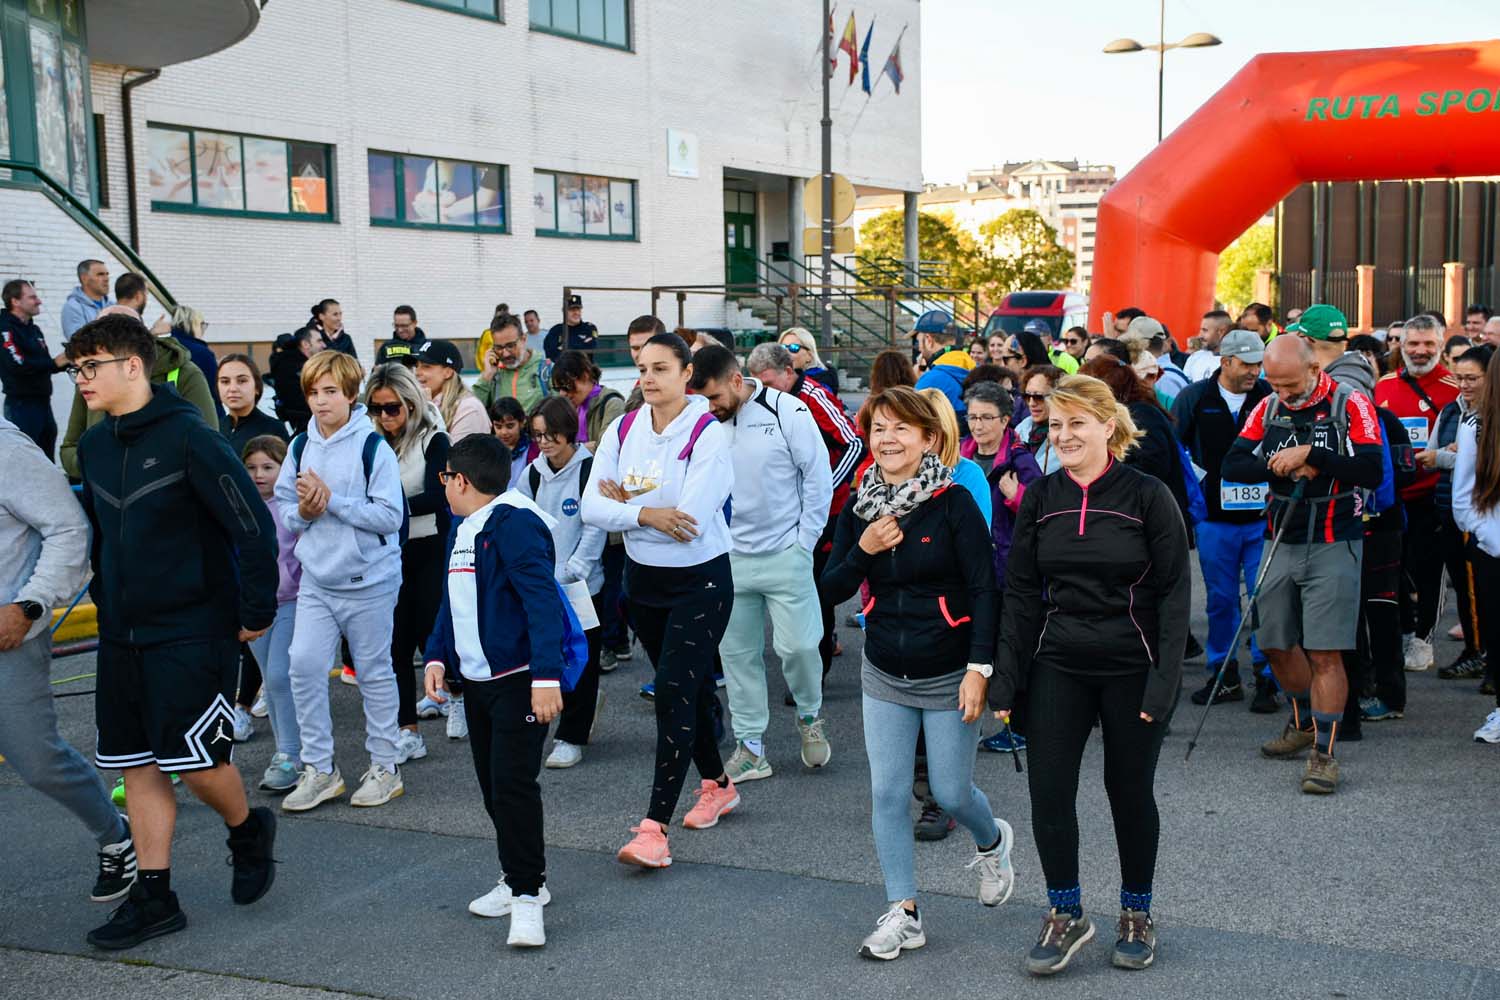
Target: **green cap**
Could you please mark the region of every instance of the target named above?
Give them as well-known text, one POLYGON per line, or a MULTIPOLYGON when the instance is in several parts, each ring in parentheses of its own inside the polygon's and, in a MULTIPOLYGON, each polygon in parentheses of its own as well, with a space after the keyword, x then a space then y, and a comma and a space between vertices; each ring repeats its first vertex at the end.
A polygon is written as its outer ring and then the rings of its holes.
POLYGON ((1286 332, 1299 334, 1315 341, 1345 341, 1348 337, 1348 326, 1346 316, 1334 306, 1323 304, 1316 304, 1307 308, 1297 322, 1286 326, 1286 332))

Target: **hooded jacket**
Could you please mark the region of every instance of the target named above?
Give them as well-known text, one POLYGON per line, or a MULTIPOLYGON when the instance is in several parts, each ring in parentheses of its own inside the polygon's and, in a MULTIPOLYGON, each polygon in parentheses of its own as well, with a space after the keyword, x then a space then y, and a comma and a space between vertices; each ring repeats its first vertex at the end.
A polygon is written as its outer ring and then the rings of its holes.
POLYGON ((498 368, 492 378, 477 380, 472 387, 473 393, 488 410, 492 398, 508 396, 517 399, 525 412, 530 413, 539 402, 549 394, 552 365, 542 352, 532 348, 523 362, 516 368, 498 368))
POLYGON ((288 333, 279 336, 274 345, 266 381, 272 385, 274 390, 274 406, 277 417, 290 425, 294 433, 301 433, 305 428, 311 416, 300 382, 301 371, 307 359, 303 354, 296 334, 288 333))
MULTIPOLYGON (((156 356, 151 375, 152 385, 170 384, 178 396, 194 406, 207 426, 214 429, 219 428, 219 417, 207 380, 202 371, 191 361, 188 349, 171 336, 155 337, 156 356)), ((80 478, 77 450, 83 434, 103 419, 103 411, 90 411, 76 390, 66 431, 59 449, 60 464, 71 477, 80 478)))
POLYGON ((1354 351, 1346 351, 1323 369, 1335 383, 1350 386, 1373 401, 1375 394, 1376 375, 1361 353, 1354 351))
POLYGON ((107 294, 102 300, 91 300, 79 285, 70 291, 63 305, 60 316, 61 327, 64 340, 68 340, 77 329, 97 318, 102 310, 114 302, 107 294))
POLYGON ((89 526, 64 477, 45 454, 12 422, 0 417, 0 468, 6 469, 8 486, 0 489, 0 551, 7 555, 0 563, 0 604, 35 600, 45 611, 27 630, 26 639, 34 638, 51 625, 51 609, 68 604, 88 578, 87 556, 89 544, 89 526))
POLYGON ((391 362, 398 362, 410 365, 415 363, 414 356, 427 339, 424 331, 417 327, 412 338, 408 341, 394 335, 376 351, 375 366, 391 362))
POLYGON ((551 518, 550 526, 555 554, 555 578, 560 584, 582 579, 587 582, 590 594, 598 594, 603 584, 602 554, 607 534, 601 529, 582 520, 581 500, 587 486, 587 477, 584 472, 585 462, 591 470, 593 456, 588 448, 579 446, 561 470, 553 470, 545 456, 540 455, 528 465, 511 488, 530 500, 551 518), (537 484, 536 492, 531 491, 533 478, 537 484))
POLYGON ((22 322, 8 309, 0 313, 0 384, 7 398, 45 400, 50 399, 53 390, 52 379, 58 371, 41 329, 33 322, 22 322))
POLYGON ((83 481, 82 502, 93 529, 92 562, 95 575, 90 592, 97 608, 100 638, 139 647, 174 642, 234 639, 240 628, 259 629, 269 626, 275 616, 278 579, 276 532, 269 513, 240 461, 217 430, 204 423, 198 410, 166 386, 152 385, 152 399, 141 409, 119 417, 107 416, 82 436, 76 451, 83 481))
POLYGON ((309 422, 300 469, 315 471, 332 493, 325 513, 309 522, 300 515, 296 490, 297 465, 289 454, 281 469, 274 491, 286 529, 300 536, 294 552, 302 568, 302 584, 353 596, 396 591, 402 581, 399 536, 403 515, 404 497, 396 455, 381 437, 367 481, 364 469, 363 452, 365 441, 373 432, 364 405, 354 404, 348 421, 326 439, 315 420, 309 422))
POLYGON ((957 347, 950 347, 932 357, 928 369, 915 384, 918 391, 931 387, 938 388, 951 402, 963 428, 966 415, 966 405, 963 399, 963 382, 976 365, 967 351, 957 347))

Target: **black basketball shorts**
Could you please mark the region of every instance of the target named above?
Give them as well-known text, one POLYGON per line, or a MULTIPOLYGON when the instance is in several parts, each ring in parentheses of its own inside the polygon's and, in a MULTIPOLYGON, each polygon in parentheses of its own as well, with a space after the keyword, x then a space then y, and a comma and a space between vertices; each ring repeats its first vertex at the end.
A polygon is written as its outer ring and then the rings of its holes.
POLYGON ((95 706, 97 733, 95 764, 102 769, 123 769, 152 765, 164 772, 186 772, 209 769, 230 761, 233 744, 234 698, 239 672, 239 642, 229 639, 154 646, 142 648, 102 641, 98 649, 95 706))

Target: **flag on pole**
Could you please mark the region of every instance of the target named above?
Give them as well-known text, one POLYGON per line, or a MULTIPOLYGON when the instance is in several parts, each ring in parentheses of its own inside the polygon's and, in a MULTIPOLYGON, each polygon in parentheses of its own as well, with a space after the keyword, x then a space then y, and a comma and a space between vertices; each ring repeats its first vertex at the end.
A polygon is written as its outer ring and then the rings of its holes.
POLYGON ((833 71, 836 66, 838 49, 831 44, 835 34, 834 21, 834 11, 835 13, 838 5, 834 3, 831 8, 826 28, 827 34, 830 44, 828 48, 829 54, 829 65, 826 72, 831 76, 833 71))
POLYGON ((869 96, 872 92, 872 86, 870 76, 869 51, 872 37, 874 20, 872 19, 871 23, 867 30, 863 43, 860 49, 860 62, 862 89, 869 96))
POLYGON ((860 59, 858 48, 858 36, 854 13, 851 11, 843 36, 838 47, 840 51, 847 52, 850 58, 849 75, 849 84, 852 84, 858 72, 860 59))
POLYGON ((900 60, 900 37, 890 54, 882 70, 882 74, 890 78, 897 94, 899 95, 901 82, 904 78, 900 60))

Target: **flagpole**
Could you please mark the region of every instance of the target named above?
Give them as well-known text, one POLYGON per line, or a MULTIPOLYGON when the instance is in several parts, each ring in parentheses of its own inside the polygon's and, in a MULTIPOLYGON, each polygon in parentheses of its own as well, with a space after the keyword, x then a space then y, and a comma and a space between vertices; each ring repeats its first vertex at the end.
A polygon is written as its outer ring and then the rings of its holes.
POLYGON ((831 60, 831 33, 828 29, 831 17, 830 0, 823 0, 823 19, 819 29, 823 32, 821 150, 821 241, 820 342, 824 349, 832 347, 832 306, 829 286, 831 282, 833 241, 832 121, 830 108, 831 60))

